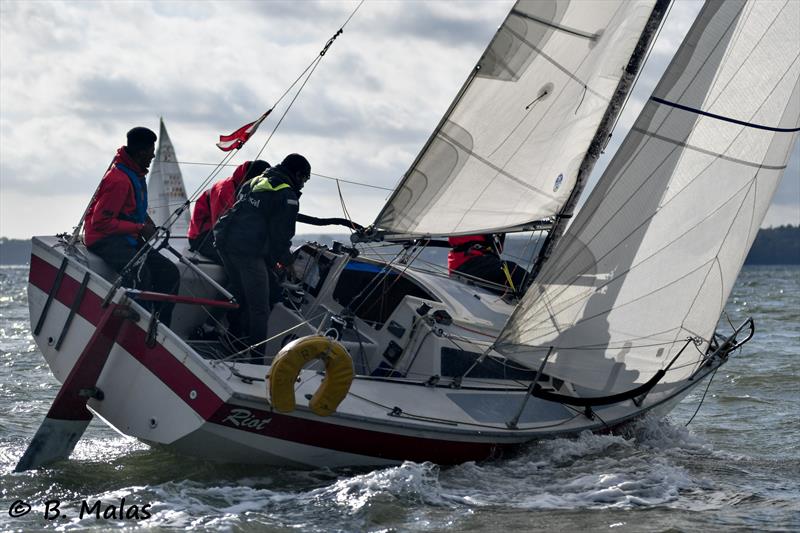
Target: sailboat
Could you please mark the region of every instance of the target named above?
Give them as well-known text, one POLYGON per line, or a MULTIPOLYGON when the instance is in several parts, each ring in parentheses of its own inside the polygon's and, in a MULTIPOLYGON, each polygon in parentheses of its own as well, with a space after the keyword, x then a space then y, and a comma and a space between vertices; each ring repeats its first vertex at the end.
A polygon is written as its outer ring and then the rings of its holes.
MULTIPOLYGON (((158 144, 148 179, 148 214, 157 226, 162 226, 167 222, 174 211, 188 200, 185 186, 173 144, 170 138, 162 117, 159 122, 158 144)), ((172 224, 170 228, 172 233, 183 236, 189 231, 189 210, 183 210, 180 215, 172 224)))
POLYGON ((181 257, 182 291, 171 329, 164 326, 84 247, 57 237, 34 237, 28 297, 34 337, 62 389, 17 468, 23 470, 66 458, 94 415, 123 433, 157 447, 219 461, 310 467, 379 466, 410 460, 450 464, 496 457, 537 439, 616 430, 646 415, 663 416, 715 371, 755 333, 752 318, 718 329, 720 314, 775 191, 800 127, 800 2, 707 1, 635 123, 581 209, 575 212, 580 193, 625 101, 666 10, 666 1, 623 0, 602 2, 517 2, 372 226, 356 235, 357 243, 303 244, 296 249, 283 300, 272 311, 267 353, 277 355, 266 365, 250 364, 188 337, 213 302, 229 303, 221 290, 222 270, 198 259, 181 257), (445 236, 528 230, 547 236, 535 261, 533 283, 515 300, 414 264, 418 252, 431 239, 445 236), (406 244, 395 260, 376 260, 359 253, 380 242, 406 244))

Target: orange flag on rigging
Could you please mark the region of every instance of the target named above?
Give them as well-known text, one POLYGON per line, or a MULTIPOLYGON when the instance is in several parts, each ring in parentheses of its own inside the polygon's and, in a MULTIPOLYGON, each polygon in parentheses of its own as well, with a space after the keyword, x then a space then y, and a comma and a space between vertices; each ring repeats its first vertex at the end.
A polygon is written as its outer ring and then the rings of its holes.
POLYGON ((265 120, 272 110, 270 109, 257 120, 247 124, 238 129, 230 135, 220 135, 217 145, 222 151, 230 151, 234 149, 240 149, 245 143, 255 132, 261 123, 265 120))

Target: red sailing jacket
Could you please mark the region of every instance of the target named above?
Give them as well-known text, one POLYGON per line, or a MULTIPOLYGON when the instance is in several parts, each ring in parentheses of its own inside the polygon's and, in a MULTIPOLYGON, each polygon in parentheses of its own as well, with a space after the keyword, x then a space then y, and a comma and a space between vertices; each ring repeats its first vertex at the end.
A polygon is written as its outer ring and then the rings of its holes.
POLYGON ((247 161, 238 166, 230 177, 217 182, 209 189, 210 197, 210 208, 211 226, 215 225, 217 221, 235 202, 236 198, 236 194, 242 183, 250 166, 251 162, 247 161))
POLYGON ((492 235, 471 235, 469 236, 448 237, 448 241, 451 248, 448 253, 448 268, 450 275, 469 259, 475 257, 485 255, 489 253, 494 254, 492 246, 493 240, 492 235))
POLYGON ((243 181, 251 162, 247 161, 238 166, 230 177, 218 181, 200 195, 196 201, 187 237, 191 239, 196 239, 205 232, 212 230, 218 219, 235 203, 236 193, 243 181))
POLYGON ((111 166, 102 179, 97 194, 87 212, 84 228, 86 245, 90 246, 102 238, 112 235, 128 235, 136 239, 144 225, 124 219, 134 219, 137 203, 133 185, 128 175, 116 166, 120 163, 127 167, 139 176, 143 183, 143 188, 146 199, 146 187, 144 183, 145 172, 132 160, 123 147, 119 147, 111 166))
POLYGON ((211 220, 210 189, 203 192, 196 200, 189 227, 188 234, 188 239, 197 239, 204 233, 210 231, 213 227, 211 220))

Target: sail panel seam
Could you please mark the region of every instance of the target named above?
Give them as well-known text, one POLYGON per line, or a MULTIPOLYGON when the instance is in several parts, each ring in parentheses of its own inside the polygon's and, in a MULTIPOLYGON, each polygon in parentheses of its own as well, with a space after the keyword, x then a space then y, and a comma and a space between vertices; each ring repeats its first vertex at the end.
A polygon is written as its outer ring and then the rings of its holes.
POLYGON ((522 12, 516 9, 512 9, 511 14, 543 25, 565 33, 593 41, 597 41, 601 35, 595 33, 591 33, 561 25, 522 12))
MULTIPOLYGON (((750 187, 751 183, 748 181, 731 196, 722 203, 715 210, 708 214, 680 235, 668 243, 634 265, 614 278, 596 287, 595 292, 619 279, 654 257, 673 244, 687 235, 721 210, 746 188, 750 187)), ((583 302, 591 296, 591 294, 580 296, 559 311, 560 313, 578 304, 583 302)), ((546 318, 535 324, 530 324, 528 328, 520 330, 523 331, 531 331, 535 328, 547 322, 546 318)), ((599 261, 606 257, 618 246, 623 243, 624 239, 598 259, 599 261)), ((587 317, 583 319, 594 318, 610 312, 620 306, 616 306, 604 312, 597 314, 591 317, 587 317)), ((695 269, 685 274, 675 281, 679 281, 708 263, 708 261, 695 269)), ((552 297, 558 298, 566 289, 562 289, 552 297)), ((638 225, 629 235, 635 233, 642 226, 638 225)), ((576 276, 569 284, 573 283, 580 276, 576 276)), ((641 223, 643 225, 649 221, 651 217, 641 223)), ((653 293, 651 292, 644 296, 646 296, 653 293)))
MULTIPOLYGON (((667 142, 681 148, 685 148, 696 152, 715 157, 715 158, 740 164, 751 167, 770 170, 781 170, 785 169, 787 165, 766 165, 758 163, 723 155, 724 152, 716 152, 698 147, 679 140, 674 139, 646 130, 634 126, 631 130, 655 139, 667 142)), ((731 147, 729 145, 726 150, 731 147)))

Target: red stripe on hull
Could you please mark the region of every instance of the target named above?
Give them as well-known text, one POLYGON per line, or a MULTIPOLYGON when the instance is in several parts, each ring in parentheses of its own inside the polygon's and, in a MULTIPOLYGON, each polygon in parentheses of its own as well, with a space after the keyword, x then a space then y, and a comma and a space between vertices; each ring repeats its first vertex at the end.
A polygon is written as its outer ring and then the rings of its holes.
POLYGON ((201 380, 196 376, 170 352, 159 343, 150 349, 146 344, 146 334, 141 328, 129 328, 117 341, 122 347, 164 383, 180 398, 204 419, 208 420, 223 404, 222 399, 218 396, 201 380), (189 395, 193 390, 198 394, 193 401, 189 395))
MULTIPOLYGON (((29 274, 29 282, 46 293, 50 291, 54 284, 58 268, 32 253, 29 274)), ((96 326, 99 322, 103 314, 102 303, 102 298, 87 289, 77 313, 96 326)), ((80 285, 79 281, 66 274, 56 295, 56 299, 68 307, 72 305, 80 285)))
POLYGON ((500 445, 492 443, 461 442, 386 433, 319 422, 262 410, 254 409, 228 404, 224 404, 209 420, 220 425, 282 440, 354 454, 394 460, 430 461, 440 464, 457 464, 498 456, 502 450, 513 448, 517 445, 500 445), (246 418, 240 415, 243 410, 249 413, 246 418))
MULTIPOLYGON (((177 395, 185 403, 206 421, 227 427, 282 440, 349 453, 394 460, 432 461, 441 464, 455 464, 494 457, 502 450, 515 448, 517 444, 476 443, 407 436, 330 424, 230 404, 226 403, 170 352, 159 344, 152 348, 146 347, 146 332, 138 327, 127 327, 121 333, 117 342, 177 395), (269 423, 248 427, 235 424, 232 418, 234 409, 247 409, 256 418, 269 423), (193 390, 197 392, 197 398, 191 401, 190 394, 193 390)), ((29 279, 33 285, 46 292, 53 285, 58 269, 37 256, 32 255, 29 279)), ((103 314, 102 298, 88 289, 78 313, 96 327, 103 314)), ((69 307, 81 283, 66 274, 56 298, 69 307)))

